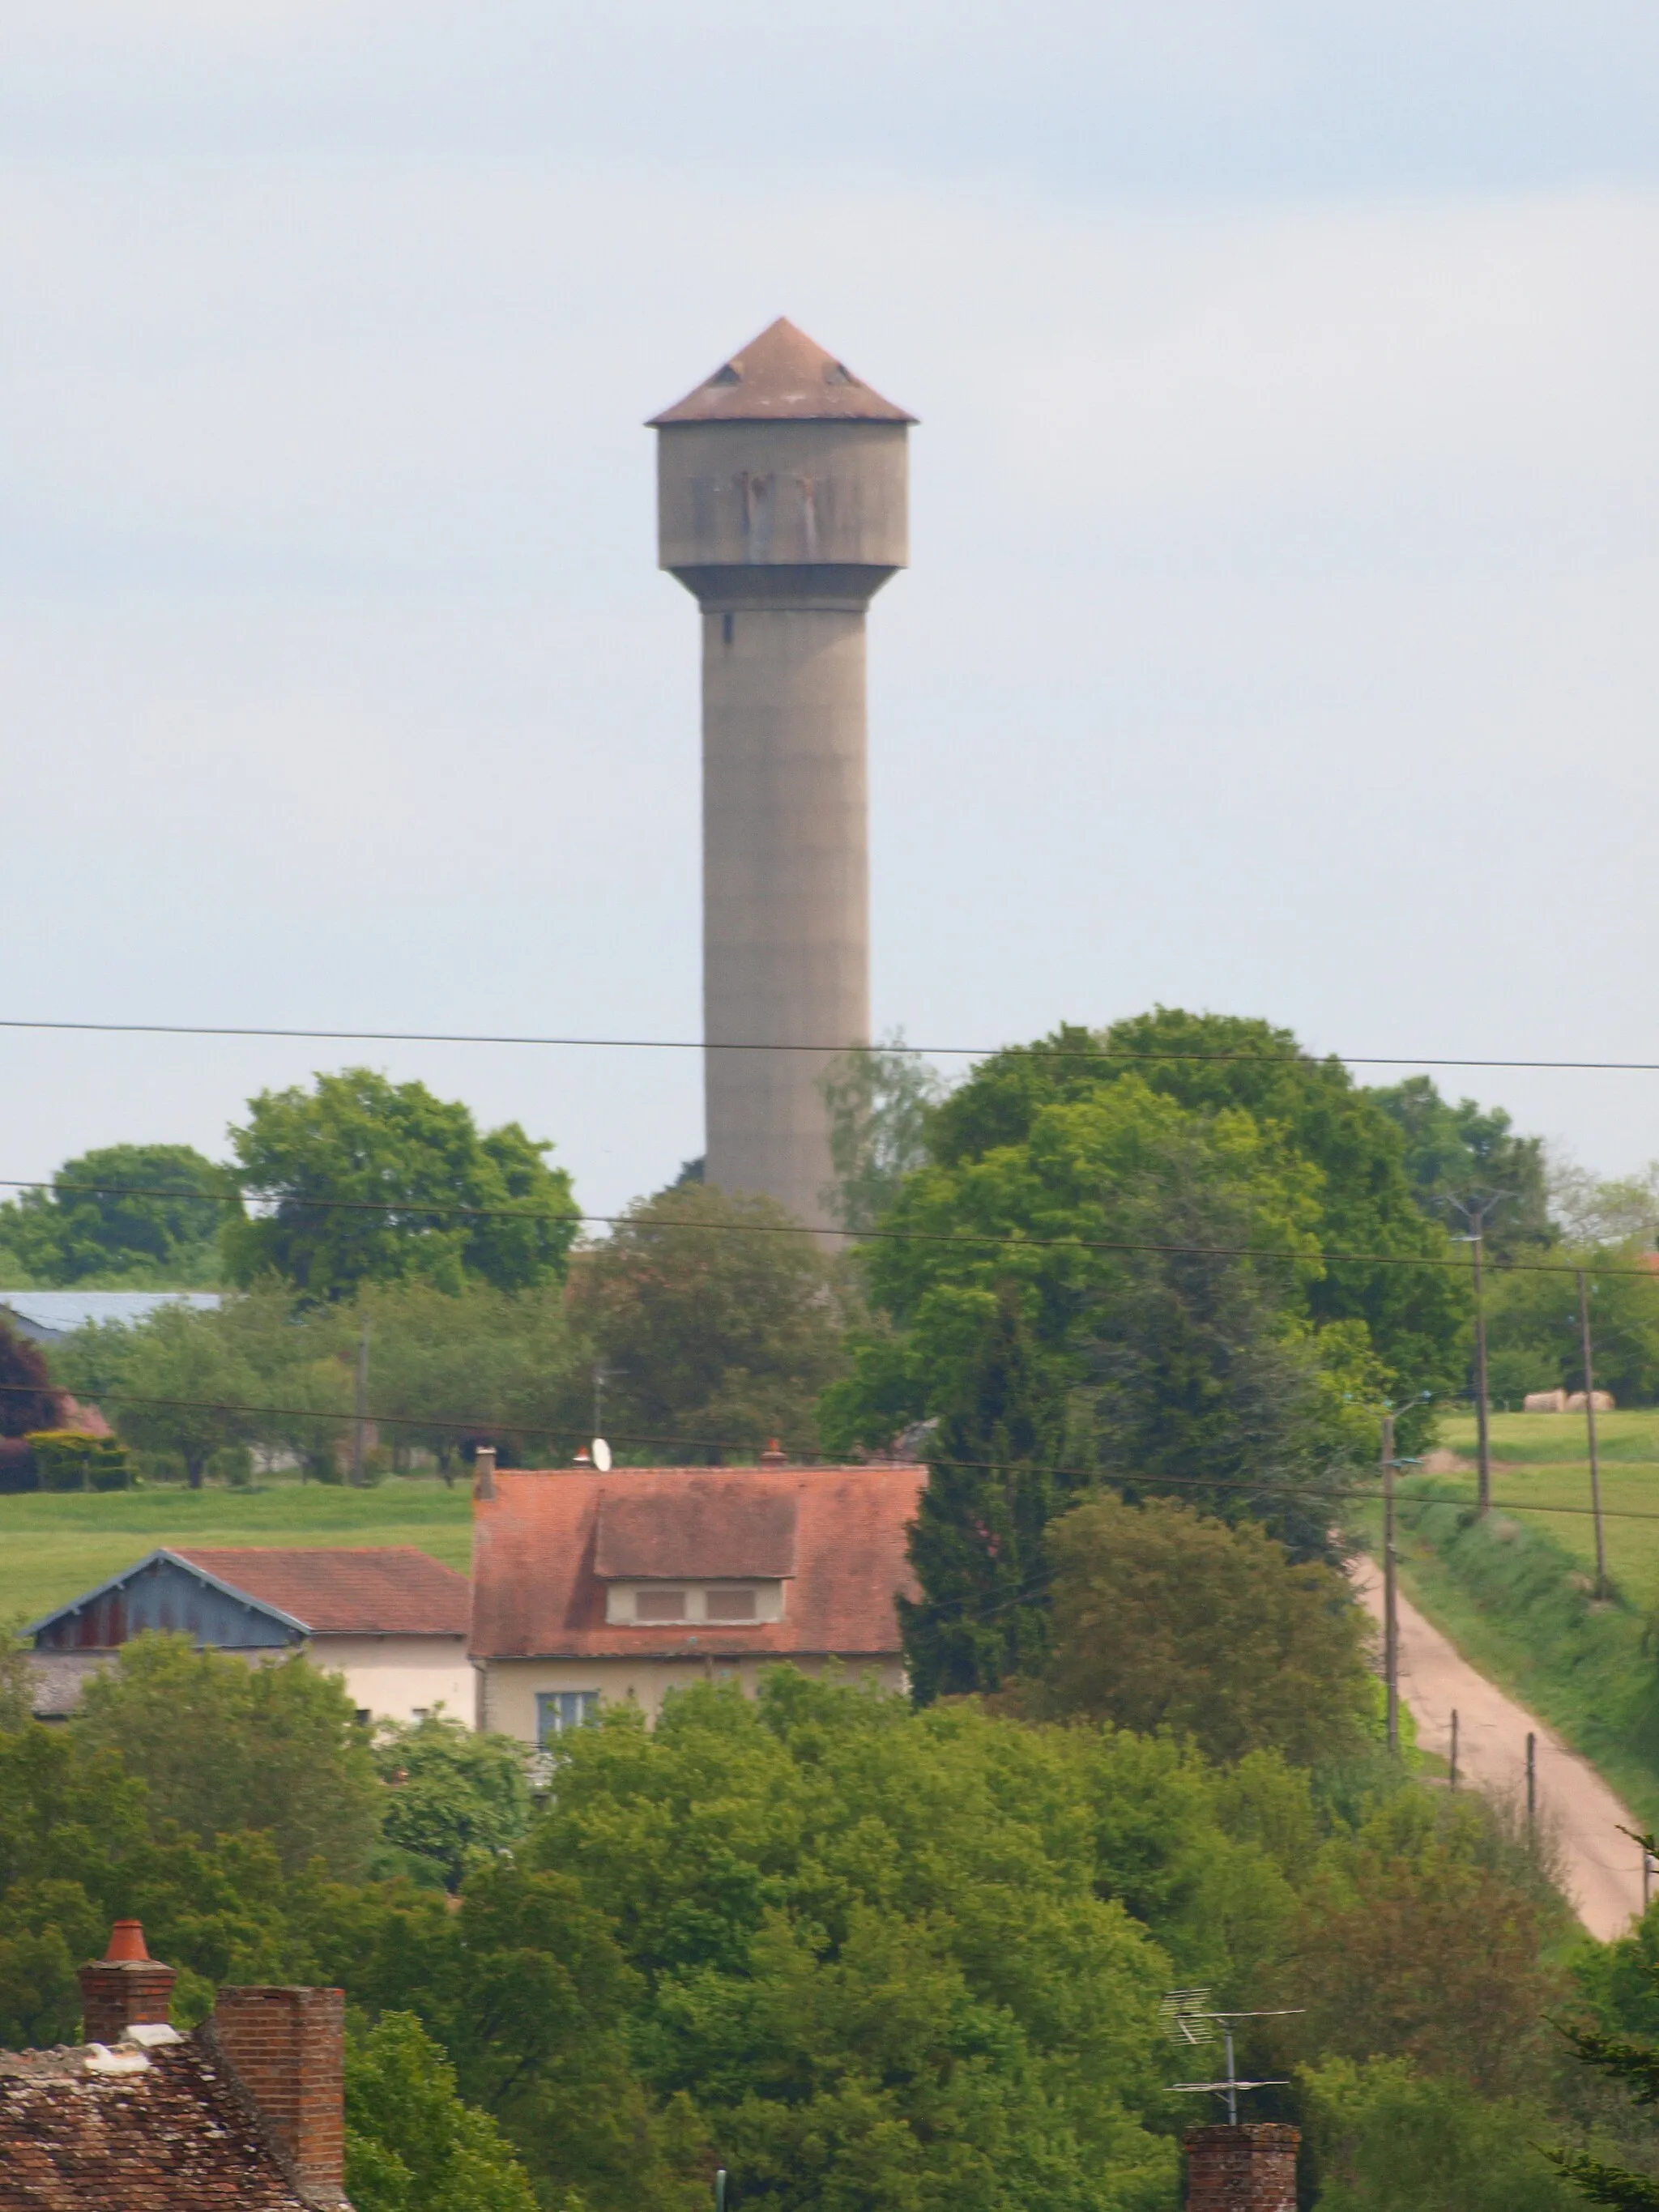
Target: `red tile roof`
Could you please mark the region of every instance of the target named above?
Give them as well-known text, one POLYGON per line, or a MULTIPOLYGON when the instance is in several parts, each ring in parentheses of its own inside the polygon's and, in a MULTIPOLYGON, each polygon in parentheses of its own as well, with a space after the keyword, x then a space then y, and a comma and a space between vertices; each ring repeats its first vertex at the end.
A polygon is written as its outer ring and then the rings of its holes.
MULTIPOLYGON (((8 2212, 304 2212, 304 2205, 234 2087, 196 2038, 149 2053, 135 2071, 89 2072, 95 2052, 85 2045, 24 2053, 0 2053, 0 2208, 8 2212)), ((136 2057, 124 2042, 118 2051, 130 2063, 136 2057)))
POLYGON ((652 418, 652 427, 671 427, 679 423, 738 420, 867 420, 908 423, 917 419, 877 392, 787 319, 778 319, 679 402, 652 418))
POLYGON ((237 1589, 298 1619, 314 1634, 465 1636, 469 1627, 471 1590, 469 1579, 411 1546, 358 1548, 300 1547, 176 1548, 173 1555, 237 1589))
POLYGON ((593 1571, 602 1580, 661 1579, 789 1578, 797 1573, 798 1497, 766 1482, 748 1480, 742 1474, 684 1474, 668 1508, 658 1494, 628 1484, 612 1484, 600 1498, 593 1571))
POLYGON ((895 1596, 918 1595, 906 1555, 907 1532, 927 1477, 923 1466, 854 1468, 646 1469, 496 1473, 493 1497, 475 1501, 473 1650, 479 1656, 663 1657, 721 1652, 780 1656, 830 1653, 853 1659, 897 1655, 900 1646, 895 1596), (727 1624, 611 1626, 605 1622, 605 1583, 599 1567, 601 1528, 617 1500, 629 1538, 648 1521, 656 1529, 647 1550, 620 1556, 697 1559, 699 1565, 674 1570, 691 1579, 777 1576, 777 1552, 769 1568, 725 1565, 704 1540, 717 1528, 732 1532, 733 1558, 744 1558, 738 1520, 744 1510, 777 1528, 793 1504, 796 1553, 781 1621, 734 1627, 727 1624))

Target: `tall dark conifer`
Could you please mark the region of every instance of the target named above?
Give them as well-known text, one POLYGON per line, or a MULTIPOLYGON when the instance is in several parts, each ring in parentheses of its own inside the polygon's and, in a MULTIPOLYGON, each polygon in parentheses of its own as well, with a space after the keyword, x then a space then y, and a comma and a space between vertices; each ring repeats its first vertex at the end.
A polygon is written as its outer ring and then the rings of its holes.
POLYGON ((1048 1655, 1048 1615, 1043 1537, 1049 1519, 1069 1501, 1077 1480, 1060 1472, 1064 1397, 1044 1375, 1016 1292, 1009 1289, 986 1322, 978 1350, 949 1409, 941 1416, 927 1453, 930 1472, 909 1550, 924 1595, 919 1602, 901 1601, 902 1625, 915 1695, 923 1705, 939 1696, 994 1690, 1011 1676, 1039 1671, 1048 1655))

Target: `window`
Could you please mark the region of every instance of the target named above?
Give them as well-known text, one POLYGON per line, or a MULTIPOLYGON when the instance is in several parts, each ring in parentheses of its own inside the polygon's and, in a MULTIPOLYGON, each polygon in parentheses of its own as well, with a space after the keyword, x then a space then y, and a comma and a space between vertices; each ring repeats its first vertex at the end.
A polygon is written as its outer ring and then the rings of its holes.
POLYGON ((672 1622, 684 1620, 687 1613, 686 1592, 683 1589, 638 1589, 635 1600, 635 1618, 641 1622, 672 1622))
POLYGON ((538 1694, 538 1743, 544 1747, 556 1737, 592 1720, 596 1715, 600 1696, 598 1691, 565 1691, 538 1694))
POLYGON ((756 1617, 756 1592, 751 1589, 711 1589, 705 1593, 706 1618, 711 1621, 753 1621, 756 1617))

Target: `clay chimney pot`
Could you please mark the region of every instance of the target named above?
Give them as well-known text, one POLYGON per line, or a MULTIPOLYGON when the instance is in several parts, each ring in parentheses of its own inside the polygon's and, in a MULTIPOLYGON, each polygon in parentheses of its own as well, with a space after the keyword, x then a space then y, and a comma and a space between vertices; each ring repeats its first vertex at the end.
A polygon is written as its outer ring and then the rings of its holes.
POLYGON ((149 1958, 143 1935, 142 1923, 137 1919, 117 1919, 112 1925, 110 1941, 104 1958, 106 1963, 146 1963, 149 1958))

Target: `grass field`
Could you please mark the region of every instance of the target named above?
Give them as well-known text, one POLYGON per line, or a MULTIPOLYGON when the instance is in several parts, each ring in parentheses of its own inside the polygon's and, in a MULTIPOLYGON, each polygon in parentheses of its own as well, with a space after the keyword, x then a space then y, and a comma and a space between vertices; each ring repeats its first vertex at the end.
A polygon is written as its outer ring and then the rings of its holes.
POLYGON ((161 1546, 307 1545, 413 1545, 462 1571, 470 1565, 471 1489, 460 1483, 452 1491, 430 1478, 389 1480, 365 1491, 275 1481, 243 1492, 216 1488, 194 1492, 170 1486, 127 1493, 0 1496, 0 1624, 34 1617, 119 1571, 161 1546))
MULTIPOLYGON (((1507 1415, 1492 1417, 1492 1490, 1494 1504, 1547 1532, 1556 1544, 1593 1569, 1594 1540, 1585 1426, 1583 1414, 1507 1415), (1545 1512, 1546 1506, 1575 1509, 1545 1512)), ((1659 1412, 1632 1412, 1598 1416, 1598 1447, 1609 1576, 1629 1600, 1644 1607, 1659 1604, 1659 1412)), ((1474 1498, 1474 1421, 1472 1416, 1442 1420, 1441 1444, 1470 1463, 1457 1477, 1474 1498)))

